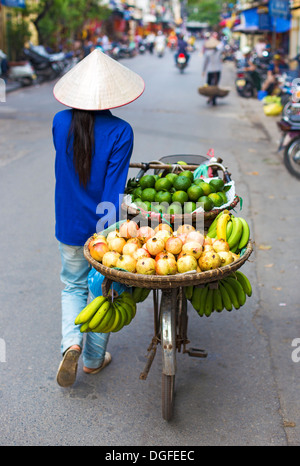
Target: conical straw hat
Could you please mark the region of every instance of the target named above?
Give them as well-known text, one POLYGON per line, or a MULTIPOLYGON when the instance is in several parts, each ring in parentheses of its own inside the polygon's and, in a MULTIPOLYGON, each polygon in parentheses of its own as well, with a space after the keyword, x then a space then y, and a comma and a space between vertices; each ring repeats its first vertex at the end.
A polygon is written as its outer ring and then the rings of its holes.
POLYGON ((204 44, 204 48, 209 49, 213 49, 217 47, 220 43, 221 42, 214 37, 211 37, 205 41, 204 44))
POLYGON ((145 86, 143 79, 137 74, 108 56, 96 48, 95 50, 77 64, 56 83, 53 92, 54 96, 59 102, 68 107, 85 110, 102 110, 116 108, 127 104, 135 100, 143 93, 145 86))

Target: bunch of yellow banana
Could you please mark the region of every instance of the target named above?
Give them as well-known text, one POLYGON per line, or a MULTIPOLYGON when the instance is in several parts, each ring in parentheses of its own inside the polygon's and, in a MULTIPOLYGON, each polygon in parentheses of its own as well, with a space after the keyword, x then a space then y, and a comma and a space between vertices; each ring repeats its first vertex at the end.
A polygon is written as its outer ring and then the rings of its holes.
POLYGON ((211 238, 222 239, 228 243, 231 252, 235 252, 238 250, 242 250, 248 243, 250 236, 250 228, 247 222, 244 218, 240 217, 233 216, 228 210, 224 210, 216 217, 210 226, 208 230, 207 236, 211 238))
POLYGON ((81 325, 80 330, 82 333, 87 332, 103 333, 116 332, 120 331, 124 326, 129 324, 135 316, 136 312, 136 304, 132 296, 129 292, 124 292, 116 298, 113 299, 101 296, 97 297, 84 308, 78 315, 75 320, 75 325, 81 325))
POLYGON ((252 288, 249 279, 243 273, 238 270, 227 277, 218 281, 218 288, 210 288, 209 284, 204 285, 204 287, 186 287, 185 292, 187 299, 189 299, 194 308, 201 317, 204 315, 209 317, 213 311, 220 312, 224 309, 230 312, 233 308, 238 309, 244 305, 246 301, 246 296, 250 297, 252 294, 252 288))
POLYGON ((136 288, 133 288, 132 297, 136 303, 140 303, 144 301, 148 296, 151 290, 151 289, 142 288, 138 287, 134 287, 136 288))

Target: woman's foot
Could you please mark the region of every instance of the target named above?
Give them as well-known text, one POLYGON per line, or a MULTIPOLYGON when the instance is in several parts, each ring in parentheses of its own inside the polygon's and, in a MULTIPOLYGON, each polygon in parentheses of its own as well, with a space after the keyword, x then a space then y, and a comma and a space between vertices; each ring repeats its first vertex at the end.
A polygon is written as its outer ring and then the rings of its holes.
POLYGON ((83 366, 83 371, 87 374, 94 374, 98 373, 110 363, 112 358, 111 359, 111 355, 108 351, 107 353, 106 351, 103 363, 97 368, 89 368, 85 366, 83 366))
POLYGON ((68 348, 65 352, 62 360, 59 366, 56 378, 58 384, 63 387, 68 387, 74 384, 76 377, 78 364, 78 360, 80 356, 81 352, 81 347, 78 345, 73 345, 68 348))

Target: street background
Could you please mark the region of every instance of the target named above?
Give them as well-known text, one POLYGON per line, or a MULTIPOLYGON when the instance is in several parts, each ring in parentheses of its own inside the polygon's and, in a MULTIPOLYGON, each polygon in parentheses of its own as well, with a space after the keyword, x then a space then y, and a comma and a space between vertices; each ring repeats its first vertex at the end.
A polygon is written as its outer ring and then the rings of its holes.
MULTIPOLYGON (((60 258, 54 232, 54 154, 51 130, 53 115, 64 108, 52 97, 53 82, 7 94, 7 102, 0 104, 0 110, 1 282, 0 338, 5 342, 5 361, 0 361, 0 444, 5 445, 204 446, 251 445, 272 446, 299 445, 300 435, 299 378, 300 364, 292 361, 292 341, 300 336, 299 313, 299 256, 297 248, 299 221, 300 184, 286 170, 277 149, 279 138, 275 119, 264 116, 261 101, 238 97, 234 88, 234 67, 229 63, 224 64, 221 86, 232 88, 230 94, 215 107, 207 106, 205 98, 196 91, 203 82, 201 75, 202 60, 197 50, 192 54, 189 66, 182 75, 174 65, 173 53, 169 52, 162 58, 146 54, 121 62, 144 77, 146 88, 143 96, 128 106, 112 111, 132 125, 136 137, 132 161, 148 161, 172 154, 206 154, 211 147, 228 168, 243 203, 235 211, 249 221, 255 248, 243 270, 253 285, 253 294, 242 309, 201 318, 189 308, 189 338, 193 347, 202 348, 209 353, 205 360, 177 354, 176 392, 174 418, 168 423, 161 418, 161 358, 158 350, 146 381, 139 380, 139 374, 144 368, 146 351, 153 335, 152 297, 138 307, 137 315, 132 324, 110 338, 108 349, 112 355, 112 363, 96 376, 84 375, 80 361, 76 383, 68 390, 57 386, 55 378, 60 359, 60 258)), ((136 175, 137 170, 130 170, 129 177, 136 175)))

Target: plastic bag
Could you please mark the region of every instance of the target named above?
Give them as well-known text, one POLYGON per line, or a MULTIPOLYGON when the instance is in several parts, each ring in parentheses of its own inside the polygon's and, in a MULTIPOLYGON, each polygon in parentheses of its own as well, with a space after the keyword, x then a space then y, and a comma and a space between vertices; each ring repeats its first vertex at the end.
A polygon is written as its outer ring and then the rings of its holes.
MULTIPOLYGON (((91 298, 93 299, 98 296, 102 296, 102 284, 105 278, 101 273, 96 270, 97 269, 92 268, 88 275, 88 287, 91 294, 91 298)), ((125 291, 132 293, 132 288, 117 282, 113 282, 110 289, 113 287, 113 290, 117 292, 119 294, 118 295, 125 291)))
POLYGON ((280 115, 283 109, 283 107, 281 104, 277 103, 273 103, 265 105, 264 105, 263 109, 266 116, 276 116, 280 115))

